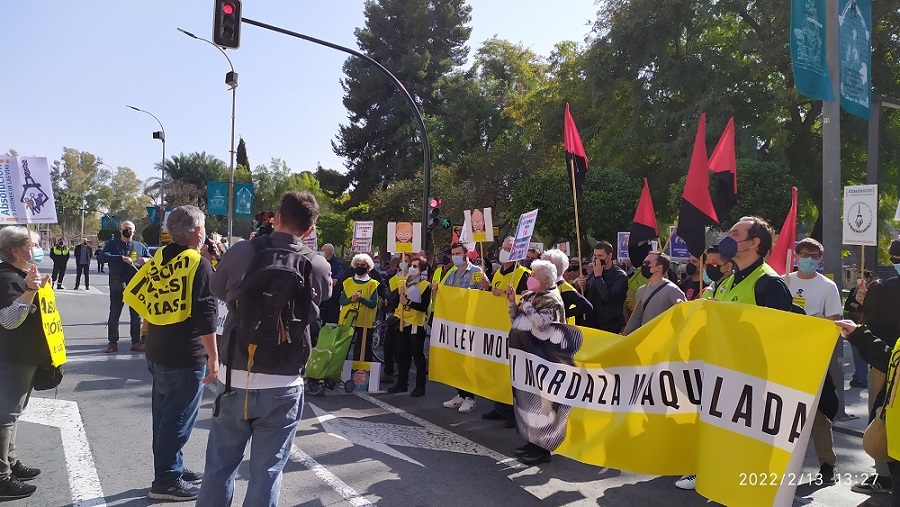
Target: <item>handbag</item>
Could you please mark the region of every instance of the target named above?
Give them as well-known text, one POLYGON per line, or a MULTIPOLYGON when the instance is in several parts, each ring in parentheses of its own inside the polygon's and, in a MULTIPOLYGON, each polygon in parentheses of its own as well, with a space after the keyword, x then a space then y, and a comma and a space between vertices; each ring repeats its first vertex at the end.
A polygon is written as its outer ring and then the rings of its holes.
POLYGON ((56 366, 45 365, 43 366, 38 366, 33 378, 33 388, 38 391, 50 390, 55 388, 60 384, 63 377, 63 371, 62 367, 56 366))
POLYGON ((863 437, 863 448, 865 452, 877 462, 886 462, 891 460, 888 454, 884 407, 883 406, 876 409, 875 418, 870 422, 865 431, 863 437))

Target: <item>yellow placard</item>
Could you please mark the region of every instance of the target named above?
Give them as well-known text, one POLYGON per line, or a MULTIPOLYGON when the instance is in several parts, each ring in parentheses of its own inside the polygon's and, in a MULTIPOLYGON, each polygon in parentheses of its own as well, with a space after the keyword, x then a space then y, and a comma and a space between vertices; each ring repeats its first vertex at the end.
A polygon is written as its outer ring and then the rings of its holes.
POLYGON ((480 291, 443 287, 437 296, 430 345, 429 378, 496 401, 515 404, 518 433, 540 447, 588 464, 657 475, 698 474, 697 492, 719 503, 732 506, 791 505, 816 407, 816 403, 837 335, 834 324, 822 319, 739 303, 702 300, 680 303, 627 336, 557 323, 539 330, 526 315, 518 317, 512 330, 505 299, 480 291))
POLYGON ((38 290, 38 304, 41 317, 42 326, 51 357, 51 364, 54 366, 60 366, 66 362, 66 349, 62 323, 60 314, 56 303, 55 294, 52 288, 52 284, 47 283, 38 290))

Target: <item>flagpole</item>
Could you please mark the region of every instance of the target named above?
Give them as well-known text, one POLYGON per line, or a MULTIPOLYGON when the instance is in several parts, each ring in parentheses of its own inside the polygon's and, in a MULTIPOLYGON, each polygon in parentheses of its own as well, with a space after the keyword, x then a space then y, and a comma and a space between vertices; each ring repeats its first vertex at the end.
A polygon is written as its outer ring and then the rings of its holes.
MULTIPOLYGON (((581 245, 580 229, 577 196, 575 176, 574 160, 570 156, 569 163, 572 185, 574 208, 576 231, 576 239, 578 255, 579 275, 581 275, 581 265, 583 261, 581 245)), ((580 287, 580 292, 584 294, 584 286, 580 287)))

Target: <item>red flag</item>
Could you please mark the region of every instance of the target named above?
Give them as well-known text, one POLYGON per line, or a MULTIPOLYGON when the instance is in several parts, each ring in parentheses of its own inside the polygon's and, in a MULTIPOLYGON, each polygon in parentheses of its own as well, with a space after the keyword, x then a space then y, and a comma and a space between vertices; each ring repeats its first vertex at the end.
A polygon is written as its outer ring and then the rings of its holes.
POLYGON ((576 195, 581 195, 582 188, 585 177, 589 169, 587 156, 576 126, 570 112, 569 104, 566 102, 564 121, 564 143, 566 155, 567 170, 571 171, 574 166, 574 183, 576 191, 576 195))
POLYGON ((784 275, 790 272, 793 265, 793 260, 796 237, 798 194, 796 187, 792 187, 792 204, 787 216, 778 236, 769 258, 768 264, 780 275, 784 275))
POLYGON ((737 195, 737 187, 734 118, 732 117, 729 121, 720 139, 709 160, 709 170, 717 174, 716 191, 712 201, 718 218, 723 218, 736 203, 737 195))
POLYGON ((629 257, 633 266, 640 266, 651 249, 651 240, 658 237, 658 228, 653 205, 651 197, 647 178, 644 178, 644 187, 637 207, 629 234, 628 249, 629 257))
POLYGON ((706 116, 704 112, 700 119, 695 140, 689 171, 687 177, 680 208, 677 235, 684 240, 690 253, 696 257, 700 258, 705 249, 705 227, 714 223, 718 223, 718 217, 709 194, 708 163, 705 141, 705 130, 706 116))

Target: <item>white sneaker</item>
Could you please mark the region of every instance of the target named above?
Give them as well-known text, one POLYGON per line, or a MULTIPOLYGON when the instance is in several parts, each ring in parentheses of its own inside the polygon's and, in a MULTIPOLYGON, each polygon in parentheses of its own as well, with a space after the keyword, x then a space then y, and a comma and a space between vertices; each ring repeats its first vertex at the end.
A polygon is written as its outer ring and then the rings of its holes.
POLYGON ((443 403, 443 406, 447 408, 459 408, 463 403, 464 399, 461 396, 457 395, 453 398, 443 403))
POLYGON ((461 404, 457 410, 461 413, 469 413, 475 410, 476 404, 475 400, 472 398, 466 397, 461 404))
POLYGON ((694 490, 696 487, 696 480, 697 476, 694 474, 682 476, 674 485, 678 488, 685 490, 694 490))

